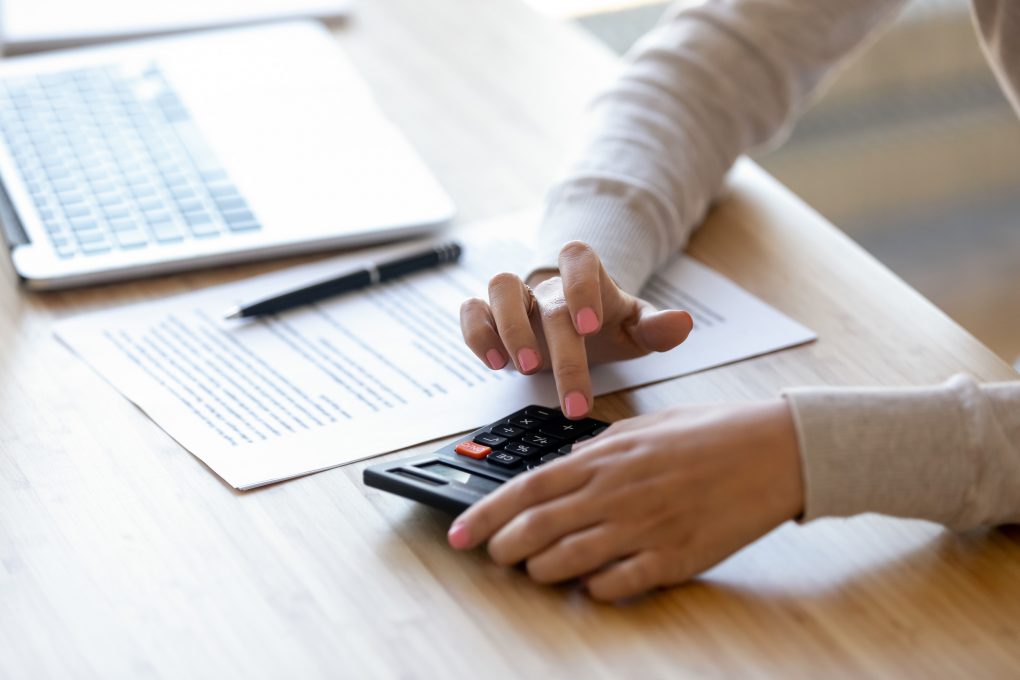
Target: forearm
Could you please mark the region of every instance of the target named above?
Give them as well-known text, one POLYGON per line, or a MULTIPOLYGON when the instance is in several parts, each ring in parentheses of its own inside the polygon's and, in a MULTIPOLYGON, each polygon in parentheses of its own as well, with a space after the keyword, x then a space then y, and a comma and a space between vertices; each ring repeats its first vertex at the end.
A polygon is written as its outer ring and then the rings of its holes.
POLYGON ((781 136, 803 104, 826 75, 903 4, 905 0, 732 0, 711 2, 689 10, 672 12, 627 56, 628 66, 614 86, 591 105, 581 151, 567 177, 551 191, 541 229, 536 267, 555 266, 557 251, 564 241, 577 238, 592 244, 602 257, 610 274, 634 294, 657 267, 682 247, 693 227, 701 221, 732 162, 743 152, 781 136))
POLYGON ((809 388, 786 391, 785 396, 791 407, 798 435, 805 488, 804 520, 870 512, 935 521, 957 529, 1020 522, 1020 382, 979 386, 971 379, 959 375, 940 387, 904 389, 853 389, 809 388))
POLYGON ((1013 0, 974 0, 975 17, 982 40, 982 46, 996 75, 1013 107, 1020 115, 1020 44, 1015 37, 1020 34, 1020 4, 1013 0))

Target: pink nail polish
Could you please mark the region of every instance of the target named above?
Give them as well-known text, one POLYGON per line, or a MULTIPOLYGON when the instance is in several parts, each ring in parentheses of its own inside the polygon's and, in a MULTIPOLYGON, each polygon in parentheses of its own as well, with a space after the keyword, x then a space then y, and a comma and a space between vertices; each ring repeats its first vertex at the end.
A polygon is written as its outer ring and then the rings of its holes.
POLYGON ((589 407, 586 397, 579 391, 572 391, 565 396, 564 401, 564 411, 569 418, 579 418, 585 416, 588 412, 589 407))
POLYGON ((593 308, 589 307, 585 307, 576 314, 576 327, 580 334, 588 334, 596 331, 599 326, 599 320, 593 308))
POLYGON ((520 349, 517 356, 519 366, 522 372, 529 373, 537 368, 540 362, 539 354, 535 350, 528 348, 520 349))
POLYGON ((506 360, 498 350, 494 349, 491 349, 486 352, 486 359, 490 367, 494 370, 501 370, 506 364, 506 360))
POLYGON ((469 535, 467 526, 463 523, 455 522, 450 528, 448 532, 448 541, 451 546, 456 549, 465 549, 469 544, 469 535))

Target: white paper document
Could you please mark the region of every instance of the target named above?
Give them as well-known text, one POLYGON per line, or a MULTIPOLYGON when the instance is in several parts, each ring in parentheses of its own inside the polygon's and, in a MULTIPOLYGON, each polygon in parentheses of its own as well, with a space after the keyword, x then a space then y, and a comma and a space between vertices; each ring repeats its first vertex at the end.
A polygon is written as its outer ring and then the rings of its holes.
MULTIPOLYGON (((469 296, 484 295, 489 277, 498 270, 522 270, 528 258, 527 247, 517 241, 465 240, 462 263, 422 273, 266 319, 227 322, 222 317, 228 307, 338 273, 367 256, 345 257, 163 300, 89 314, 58 323, 56 336, 175 439, 235 488, 245 489, 333 467, 477 427, 531 402, 556 406, 557 396, 551 374, 525 377, 510 370, 490 371, 462 342, 458 316, 460 303, 469 296)), ((816 335, 695 260, 679 256, 654 277, 643 294, 659 307, 687 309, 696 321, 688 341, 672 351, 592 369, 596 395, 682 375, 811 341, 816 335)))

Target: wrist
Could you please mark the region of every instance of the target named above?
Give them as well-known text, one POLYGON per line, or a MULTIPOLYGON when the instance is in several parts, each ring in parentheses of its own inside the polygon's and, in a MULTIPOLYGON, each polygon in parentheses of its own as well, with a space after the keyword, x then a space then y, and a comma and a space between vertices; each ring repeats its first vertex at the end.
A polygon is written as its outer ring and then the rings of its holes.
POLYGON ((768 458, 775 490, 773 501, 777 512, 784 520, 799 518, 804 513, 805 493, 800 450, 792 410, 785 400, 780 399, 764 405, 761 439, 765 445, 763 449, 768 458))

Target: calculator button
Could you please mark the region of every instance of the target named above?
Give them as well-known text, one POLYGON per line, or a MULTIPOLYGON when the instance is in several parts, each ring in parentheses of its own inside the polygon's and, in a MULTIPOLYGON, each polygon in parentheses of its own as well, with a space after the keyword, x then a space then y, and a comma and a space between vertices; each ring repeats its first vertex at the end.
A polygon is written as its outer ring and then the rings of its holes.
POLYGON ((492 451, 490 447, 470 441, 458 444, 455 449, 456 453, 475 459, 482 459, 489 455, 492 451))
POLYGON ((568 454, 572 452, 572 447, 578 443, 592 438, 592 435, 586 435, 578 438, 573 442, 560 447, 557 451, 558 454, 564 455, 568 454))
POLYGON ((532 417, 541 420, 549 420, 562 417, 562 413, 558 410, 550 409, 542 407, 533 407, 529 407, 524 410, 524 415, 532 417))
POLYGON ((494 426, 490 428, 490 432, 494 434, 509 438, 516 437, 523 433, 523 429, 509 424, 503 423, 494 426))
POLYGON ((587 434, 599 426, 599 422, 589 419, 584 419, 576 421, 565 420, 560 420, 542 423, 539 429, 541 433, 555 436, 563 438, 574 439, 579 436, 587 434))
POLYGON ((591 436, 597 436, 601 434, 606 431, 609 427, 609 425, 603 425, 599 427, 592 431, 591 436))
POLYGON ((499 435, 488 433, 482 433, 474 437, 474 442, 493 448, 497 447, 503 444, 507 441, 507 438, 499 435))
POLYGON ((539 464, 546 464, 562 457, 562 455, 555 453, 551 453, 543 456, 539 459, 539 464))
POLYGON ((557 446, 562 443, 561 439, 548 435, 537 433, 530 433, 523 435, 522 442, 543 448, 548 448, 557 446))
POLYGON ((527 430, 531 430, 537 427, 544 422, 533 416, 525 415, 518 415, 510 418, 509 422, 514 425, 527 430))
POLYGON ((520 442, 511 442, 504 447, 507 452, 526 457, 538 454, 542 450, 538 447, 520 442))
POLYGON ((488 455, 486 458, 487 462, 506 468, 515 468, 519 466, 522 460, 520 456, 504 452, 495 452, 488 455))

